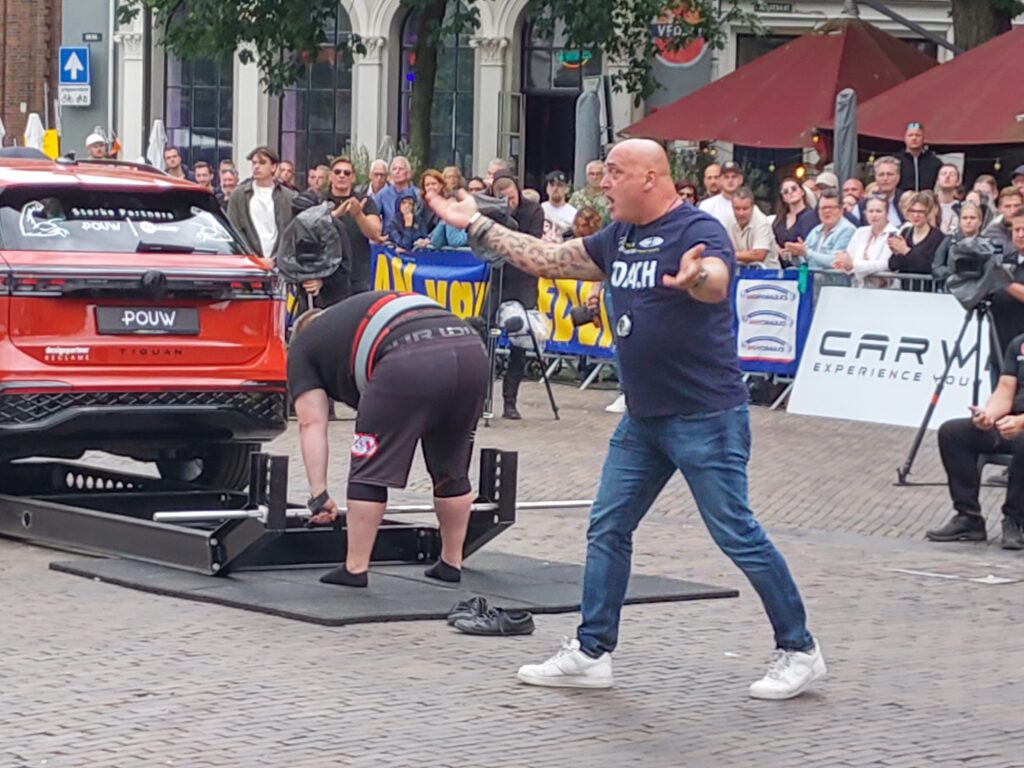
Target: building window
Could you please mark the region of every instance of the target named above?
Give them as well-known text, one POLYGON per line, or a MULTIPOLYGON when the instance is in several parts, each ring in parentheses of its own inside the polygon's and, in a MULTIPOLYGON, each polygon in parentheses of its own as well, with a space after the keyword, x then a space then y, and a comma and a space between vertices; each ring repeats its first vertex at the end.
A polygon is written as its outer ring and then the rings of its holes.
POLYGON ((325 29, 326 39, 315 61, 311 62, 295 84, 284 91, 280 100, 279 140, 282 159, 289 160, 295 165, 298 177, 303 179, 308 169, 320 164, 327 164, 332 157, 342 153, 351 139, 352 63, 349 41, 351 37, 351 26, 348 14, 339 6, 336 14, 325 29))
MULTIPOLYGON (((474 52, 469 45, 469 34, 463 34, 456 39, 454 35, 446 36, 442 50, 438 51, 431 121, 430 151, 427 165, 437 167, 454 164, 467 172, 472 166, 474 80, 474 52)), ((408 141, 412 92, 415 86, 414 64, 416 52, 418 11, 414 9, 407 14, 402 27, 401 71, 399 115, 399 136, 404 141, 408 141)), ((459 8, 450 2, 445 14, 459 13, 459 8)))
POLYGON ((582 91, 583 78, 600 76, 602 68, 601 51, 569 49, 563 22, 557 21, 552 29, 545 33, 537 23, 531 21, 527 25, 523 40, 523 92, 529 94, 552 93, 577 93, 582 91))
POLYGON ((170 143, 178 148, 184 163, 191 166, 201 159, 216 167, 219 161, 233 156, 232 136, 233 66, 232 56, 228 54, 218 60, 202 58, 183 60, 168 53, 165 59, 166 83, 164 95, 165 125, 170 143))

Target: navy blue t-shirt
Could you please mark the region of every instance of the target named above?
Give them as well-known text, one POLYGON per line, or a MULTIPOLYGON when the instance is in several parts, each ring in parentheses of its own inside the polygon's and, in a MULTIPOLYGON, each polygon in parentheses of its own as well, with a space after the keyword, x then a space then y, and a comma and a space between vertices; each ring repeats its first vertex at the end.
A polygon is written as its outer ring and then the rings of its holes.
POLYGON ((629 315, 630 333, 616 338, 621 381, 630 415, 640 417, 701 414, 721 411, 746 403, 749 395, 741 379, 732 324, 731 301, 710 304, 697 301, 686 292, 662 286, 663 275, 678 273, 681 255, 697 244, 705 244, 704 258, 718 256, 728 265, 731 274, 735 265, 734 251, 722 225, 711 216, 685 202, 644 227, 616 222, 582 241, 589 256, 607 276, 617 328, 620 317, 629 315))

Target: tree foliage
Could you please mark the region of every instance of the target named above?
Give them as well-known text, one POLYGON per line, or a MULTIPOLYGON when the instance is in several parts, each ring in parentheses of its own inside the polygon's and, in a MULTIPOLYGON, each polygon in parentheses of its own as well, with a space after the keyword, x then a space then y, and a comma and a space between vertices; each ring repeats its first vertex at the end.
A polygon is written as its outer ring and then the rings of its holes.
POLYGON ((965 50, 975 47, 998 35, 1011 29, 1013 19, 1024 12, 1024 4, 1019 0, 952 0, 951 14, 954 28, 954 38, 957 46, 965 50))

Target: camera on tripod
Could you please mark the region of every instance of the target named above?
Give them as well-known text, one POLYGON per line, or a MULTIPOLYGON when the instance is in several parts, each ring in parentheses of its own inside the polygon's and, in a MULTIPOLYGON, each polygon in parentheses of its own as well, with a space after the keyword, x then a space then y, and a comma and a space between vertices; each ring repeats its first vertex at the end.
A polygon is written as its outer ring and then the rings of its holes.
POLYGON ((1009 285, 1012 281, 1011 275, 1002 263, 1002 252, 989 240, 978 236, 965 238, 952 246, 949 257, 950 275, 946 282, 947 289, 961 304, 964 308, 970 310, 982 303, 990 301, 993 294, 1009 285))
POLYGON ((570 308, 569 316, 573 326, 577 327, 596 322, 600 315, 600 311, 599 307, 593 307, 586 304, 570 308))

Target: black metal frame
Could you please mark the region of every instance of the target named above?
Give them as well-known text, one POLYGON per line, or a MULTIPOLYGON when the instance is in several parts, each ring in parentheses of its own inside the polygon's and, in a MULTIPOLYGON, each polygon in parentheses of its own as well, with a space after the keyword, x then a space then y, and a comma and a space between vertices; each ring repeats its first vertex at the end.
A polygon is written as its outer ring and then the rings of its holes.
MULTIPOLYGON (((348 547, 343 519, 333 528, 306 529, 300 516, 287 514, 300 506, 287 504, 288 457, 254 453, 251 457, 249 494, 245 494, 62 462, 8 464, 0 471, 0 535, 49 547, 127 558, 214 576, 245 569, 289 568, 343 563, 348 547), (243 510, 261 511, 260 517, 181 524, 153 522, 152 517, 156 511, 214 510, 243 510)), ((516 522, 517 453, 484 448, 481 452, 479 501, 498 506, 496 510, 473 510, 464 551, 469 556, 516 522)), ((374 563, 431 563, 440 556, 440 537, 436 525, 384 519, 370 561, 374 563)))

